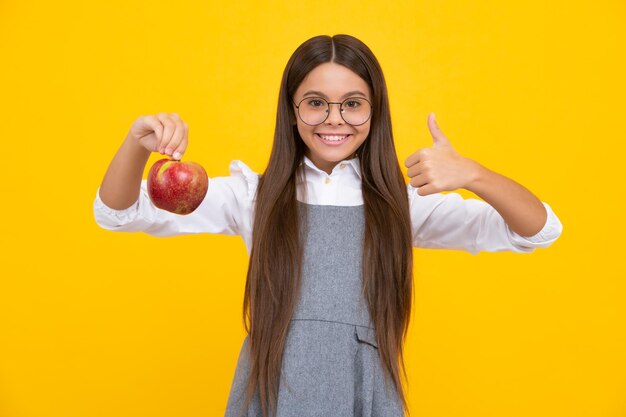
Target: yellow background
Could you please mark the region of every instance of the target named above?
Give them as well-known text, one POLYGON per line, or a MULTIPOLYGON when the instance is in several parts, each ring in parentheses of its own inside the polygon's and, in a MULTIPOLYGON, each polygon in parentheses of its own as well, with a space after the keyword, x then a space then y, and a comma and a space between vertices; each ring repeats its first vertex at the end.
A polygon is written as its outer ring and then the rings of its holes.
POLYGON ((622 1, 597 1, 584 5, 570 1, 508 3, 491 1, 339 2, 204 2, 198 1, 20 2, 0 2, 2 161, 0 165, 1 264, 0 295, 0 415, 4 417, 222 416, 244 333, 241 315, 247 256, 241 237, 210 235, 164 238, 105 231, 94 223, 92 203, 108 164, 137 116, 177 111, 190 126, 187 159, 201 163, 211 176, 227 176, 230 161, 237 158, 262 173, 271 150, 279 83, 286 62, 297 46, 314 35, 348 33, 364 41, 380 60, 388 85, 399 162, 418 149, 432 144, 426 123, 428 111, 435 111, 440 127, 459 152, 521 183, 553 207, 565 227, 562 236, 552 247, 529 254, 415 250, 416 303, 406 350, 411 410, 415 416, 626 416, 626 332, 623 197, 626 7, 622 1))

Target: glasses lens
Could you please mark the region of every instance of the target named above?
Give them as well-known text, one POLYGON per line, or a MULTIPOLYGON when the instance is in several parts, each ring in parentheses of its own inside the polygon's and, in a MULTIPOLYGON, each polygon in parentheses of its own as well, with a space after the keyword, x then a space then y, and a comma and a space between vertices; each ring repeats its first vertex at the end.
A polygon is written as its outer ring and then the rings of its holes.
POLYGON ((369 119, 371 112, 371 107, 370 103, 366 100, 361 98, 347 98, 342 104, 342 114, 343 118, 348 124, 355 125, 359 125, 365 123, 369 119))
MULTIPOLYGON (((298 108, 299 115, 303 122, 309 125, 317 125, 322 123, 326 118, 328 114, 329 108, 327 101, 322 98, 316 97, 310 97, 301 101, 298 108)), ((356 97, 345 99, 341 106, 341 110, 342 116, 345 122, 352 125, 360 125, 366 122, 369 118, 371 114, 371 105, 367 100, 356 97)))
POLYGON ((327 113, 328 107, 328 103, 324 99, 316 97, 309 97, 301 101, 298 108, 299 114, 303 122, 309 125, 316 125, 321 123, 325 120, 327 113))

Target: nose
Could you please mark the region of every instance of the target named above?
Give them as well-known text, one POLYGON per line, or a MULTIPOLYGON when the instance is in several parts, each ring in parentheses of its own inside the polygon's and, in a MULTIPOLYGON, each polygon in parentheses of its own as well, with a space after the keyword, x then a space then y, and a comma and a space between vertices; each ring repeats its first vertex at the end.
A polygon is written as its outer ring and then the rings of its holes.
POLYGON ((341 115, 341 103, 330 103, 329 106, 329 114, 326 120, 326 124, 343 124, 344 121, 341 115), (336 111, 333 111, 333 108, 336 108, 336 111))

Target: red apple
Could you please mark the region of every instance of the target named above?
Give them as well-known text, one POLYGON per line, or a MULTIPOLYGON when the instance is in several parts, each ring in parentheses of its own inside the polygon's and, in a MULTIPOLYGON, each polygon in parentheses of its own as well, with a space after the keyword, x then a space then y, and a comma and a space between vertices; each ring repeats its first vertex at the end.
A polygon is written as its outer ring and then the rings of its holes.
POLYGON ((154 163, 149 172, 147 182, 147 188, 150 199, 156 207, 176 214, 185 215, 191 213, 201 204, 208 190, 208 177, 206 172, 200 164, 194 162, 166 159, 161 159, 154 163))

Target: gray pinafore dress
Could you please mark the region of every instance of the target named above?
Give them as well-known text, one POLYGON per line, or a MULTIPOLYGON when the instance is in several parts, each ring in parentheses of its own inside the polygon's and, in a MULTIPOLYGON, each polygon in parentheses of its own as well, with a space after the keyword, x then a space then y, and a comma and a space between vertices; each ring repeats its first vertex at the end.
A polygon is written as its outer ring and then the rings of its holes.
MULTIPOLYGON (((300 210, 307 210, 301 294, 290 324, 284 350, 276 417, 403 417, 404 413, 398 394, 391 381, 386 391, 382 365, 379 358, 376 337, 362 291, 362 247, 364 228, 364 206, 347 206, 315 205, 298 202, 300 210)), ((247 410, 241 413, 249 367, 248 338, 246 335, 240 352, 225 412, 225 417, 262 417, 258 391, 247 410)))

